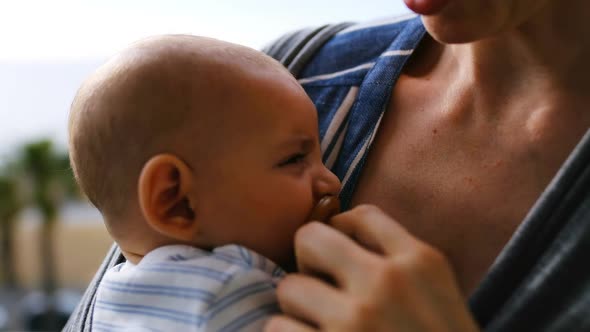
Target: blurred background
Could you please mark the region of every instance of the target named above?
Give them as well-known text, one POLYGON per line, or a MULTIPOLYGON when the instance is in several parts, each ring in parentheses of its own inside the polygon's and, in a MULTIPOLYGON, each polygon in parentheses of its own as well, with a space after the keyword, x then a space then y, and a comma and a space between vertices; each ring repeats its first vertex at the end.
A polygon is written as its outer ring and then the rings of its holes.
POLYGON ((69 105, 78 87, 86 77, 110 56, 131 42, 154 34, 177 33, 202 35, 226 40, 259 49, 284 33, 300 28, 344 21, 364 21, 389 17, 408 13, 401 0, 320 0, 277 1, 263 0, 218 0, 214 1, 184 0, 151 1, 147 0, 46 1, 1 0, 0 5, 0 331, 44 331, 59 330, 77 303, 112 242, 102 224, 100 214, 87 203, 77 191, 69 166, 67 150, 67 122, 69 105))

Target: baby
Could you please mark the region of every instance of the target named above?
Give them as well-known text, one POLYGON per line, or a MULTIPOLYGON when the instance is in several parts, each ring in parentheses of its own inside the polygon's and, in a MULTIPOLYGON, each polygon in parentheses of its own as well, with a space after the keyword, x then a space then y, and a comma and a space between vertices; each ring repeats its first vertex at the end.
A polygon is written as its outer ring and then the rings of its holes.
POLYGON ((136 43, 99 68, 81 87, 72 104, 69 131, 72 166, 80 186, 90 200, 102 213, 107 228, 128 261, 109 270, 100 284, 93 314, 93 330, 174 331, 260 331, 267 317, 279 311, 274 291, 276 282, 285 272, 295 270, 293 238, 297 228, 309 220, 314 206, 324 197, 338 195, 341 183, 322 163, 319 145, 317 117, 314 105, 290 73, 274 60, 252 49, 212 39, 190 36, 162 36, 136 43))

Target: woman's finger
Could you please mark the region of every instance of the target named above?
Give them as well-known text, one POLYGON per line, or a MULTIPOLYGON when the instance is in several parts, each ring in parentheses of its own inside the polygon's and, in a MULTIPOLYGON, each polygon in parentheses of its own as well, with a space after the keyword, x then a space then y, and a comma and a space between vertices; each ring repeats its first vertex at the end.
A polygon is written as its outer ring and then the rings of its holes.
POLYGON ((409 246, 414 244, 415 240, 402 226, 375 206, 367 205, 360 205, 347 212, 337 215, 330 219, 330 224, 335 228, 357 241, 368 249, 381 254, 390 255, 397 253, 404 252, 409 246))
POLYGON ((443 275, 449 277, 453 276, 449 263, 444 255, 439 251, 416 238, 398 223, 375 206, 366 205, 356 207, 350 211, 331 218, 332 226, 353 239, 361 245, 379 255, 377 257, 386 259, 374 263, 372 267, 378 266, 388 274, 392 273, 399 277, 403 275, 410 276, 420 275, 430 283, 438 284, 437 280, 430 279, 440 279, 443 275))
POLYGON ((290 274, 281 281, 277 288, 277 295, 282 311, 290 316, 302 321, 318 327, 334 325, 334 323, 340 320, 343 313, 342 308, 346 306, 347 300, 344 294, 332 286, 312 277, 300 274, 290 274))
POLYGON ((295 249, 299 272, 315 275, 330 277, 339 286, 347 288, 353 283, 360 283, 365 277, 364 273, 377 258, 374 254, 364 249, 348 237, 340 232, 327 225, 316 222, 311 222, 301 227, 297 232, 295 236, 295 249))
POLYGON ((312 328, 309 326, 296 320, 284 315, 278 315, 272 317, 266 324, 264 328, 264 332, 316 332, 317 330, 312 328))

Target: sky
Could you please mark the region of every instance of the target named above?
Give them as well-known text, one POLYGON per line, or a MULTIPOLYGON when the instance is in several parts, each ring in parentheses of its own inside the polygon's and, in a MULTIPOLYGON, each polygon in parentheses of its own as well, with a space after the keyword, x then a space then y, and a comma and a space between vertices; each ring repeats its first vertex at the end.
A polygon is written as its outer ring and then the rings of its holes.
POLYGON ((284 33, 300 28, 344 21, 356 21, 360 22, 409 13, 401 0, 300 0, 296 1, 246 0, 79 0, 75 1, 55 0, 1 0, 0 5, 0 164, 19 144, 39 138, 53 138, 64 150, 66 145, 68 108, 75 93, 82 81, 110 56, 131 42, 154 34, 179 33, 203 35, 253 47, 258 49, 284 33))

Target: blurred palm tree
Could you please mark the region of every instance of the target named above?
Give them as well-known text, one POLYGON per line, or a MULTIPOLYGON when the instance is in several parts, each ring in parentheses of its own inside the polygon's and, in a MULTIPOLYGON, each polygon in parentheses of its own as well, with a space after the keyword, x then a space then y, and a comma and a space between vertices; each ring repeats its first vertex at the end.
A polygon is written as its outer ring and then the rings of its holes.
POLYGON ((24 145, 21 162, 23 167, 24 175, 28 180, 31 194, 30 204, 39 210, 42 218, 42 225, 39 242, 41 265, 42 288, 48 300, 48 306, 44 326, 50 330, 57 329, 57 320, 52 303, 57 286, 54 250, 54 233, 59 209, 68 198, 75 196, 77 192, 74 178, 69 165, 69 160, 67 155, 60 154, 55 151, 50 140, 43 140, 24 145))
POLYGON ((23 203, 19 194, 18 181, 14 174, 9 172, 5 168, 0 173, 0 258, 3 281, 4 285, 9 289, 14 288, 18 286, 17 282, 14 255, 14 233, 16 218, 23 207, 23 203))

